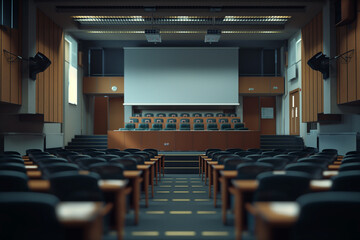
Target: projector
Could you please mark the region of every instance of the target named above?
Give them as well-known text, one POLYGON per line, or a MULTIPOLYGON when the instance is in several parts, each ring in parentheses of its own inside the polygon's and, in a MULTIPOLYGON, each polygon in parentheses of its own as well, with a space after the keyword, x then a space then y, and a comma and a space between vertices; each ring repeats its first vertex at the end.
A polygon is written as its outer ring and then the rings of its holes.
POLYGON ((145 31, 145 35, 148 42, 152 42, 156 43, 161 42, 160 30, 156 29, 146 29, 145 31))
POLYGON ((210 43, 214 42, 218 42, 220 38, 221 34, 221 30, 207 30, 207 34, 205 36, 205 42, 209 42, 210 43))

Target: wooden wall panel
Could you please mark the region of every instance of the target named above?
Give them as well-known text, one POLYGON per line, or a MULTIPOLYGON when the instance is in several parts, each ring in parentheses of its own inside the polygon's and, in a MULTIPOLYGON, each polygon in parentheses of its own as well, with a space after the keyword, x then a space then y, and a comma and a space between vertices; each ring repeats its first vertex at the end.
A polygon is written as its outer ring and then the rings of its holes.
POLYGON ((17 55, 22 55, 21 46, 22 43, 21 38, 21 33, 22 3, 23 2, 19 1, 19 5, 18 20, 19 24, 17 29, 11 29, 4 26, 0 26, 0 48, 1 52, 0 63, 0 101, 8 103, 17 104, 21 104, 21 80, 22 82, 21 75, 21 65, 19 60, 15 60, 14 56, 8 54, 3 52, 3 50, 6 50, 17 55))
POLYGON ((261 134, 264 135, 276 135, 276 97, 272 96, 268 97, 260 97, 260 116, 261 114, 261 108, 264 107, 270 107, 274 109, 274 118, 272 119, 261 119, 261 115, 260 118, 261 134))
POLYGON ((322 75, 318 72, 313 70, 307 65, 307 61, 318 52, 322 51, 323 47, 323 37, 322 30, 323 26, 322 19, 322 12, 316 16, 306 25, 302 29, 302 122, 317 122, 317 114, 323 112, 323 84, 322 75))
POLYGON ((243 100, 243 122, 245 123, 245 127, 249 128, 249 130, 260 130, 260 123, 259 110, 260 112, 259 105, 259 97, 245 97, 244 95, 243 100))
POLYGON ((108 126, 108 98, 106 97, 95 97, 94 106, 94 134, 107 134, 108 126))
POLYGON ((336 28, 337 42, 337 55, 344 53, 351 50, 355 51, 347 56, 350 56, 347 62, 342 59, 337 61, 337 92, 338 96, 337 100, 338 104, 342 104, 356 101, 360 99, 360 69, 359 71, 360 63, 359 57, 360 51, 360 36, 359 38, 360 30, 360 11, 357 12, 356 20, 350 24, 339 27, 336 28))
POLYGON ((83 93, 86 94, 124 94, 124 77, 84 77, 83 80, 83 93), (117 90, 115 91, 111 90, 112 86, 116 86, 117 90))
POLYGON ((124 128, 124 108, 123 104, 124 102, 124 98, 122 97, 109 97, 109 126, 108 130, 116 130, 120 128, 124 128))
POLYGON ((36 98, 36 109, 37 113, 44 114, 44 118, 45 122, 63 122, 63 84, 64 50, 63 45, 64 37, 62 29, 57 25, 48 17, 38 9, 37 12, 37 51, 41 52, 51 60, 52 64, 44 72, 37 75, 36 98))

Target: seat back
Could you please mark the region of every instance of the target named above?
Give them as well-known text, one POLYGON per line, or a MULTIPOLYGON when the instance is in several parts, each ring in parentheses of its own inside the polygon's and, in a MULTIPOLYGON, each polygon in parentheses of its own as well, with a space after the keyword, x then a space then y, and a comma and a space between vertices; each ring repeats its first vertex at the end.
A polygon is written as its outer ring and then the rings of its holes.
POLYGON ((360 163, 360 156, 354 156, 352 157, 346 157, 342 160, 342 164, 353 163, 360 163))
POLYGON ((102 158, 88 158, 86 159, 80 159, 76 160, 76 163, 81 169, 88 170, 91 165, 99 163, 106 163, 106 160, 102 158))
POLYGON ((141 123, 138 125, 138 129, 149 129, 149 124, 147 123, 141 123))
POLYGON ((302 158, 297 160, 299 161, 297 162, 302 163, 300 162, 307 163, 311 163, 321 165, 324 170, 326 169, 328 164, 329 164, 329 160, 328 159, 314 158, 302 158))
POLYGON ((97 173, 101 178, 102 179, 124 179, 123 170, 124 172, 124 167, 122 164, 116 163, 106 162, 102 162, 104 163, 99 163, 93 164, 89 167, 89 171, 97 173))
POLYGON ((143 151, 150 152, 155 156, 159 155, 158 154, 158 150, 150 148, 146 148, 148 149, 144 149, 143 151))
POLYGON ((234 123, 234 128, 237 129, 243 129, 244 127, 244 123, 234 123))
POLYGON ((55 195, 62 201, 103 201, 103 195, 100 189, 98 184, 98 180, 100 179, 99 175, 91 172, 85 175, 76 172, 70 171, 53 174, 49 179, 50 183, 51 192, 55 195))
POLYGON ((144 117, 154 117, 154 114, 152 113, 146 113, 145 112, 144 117))
POLYGON ((237 179, 256 179, 256 178, 260 173, 273 171, 273 167, 271 164, 258 162, 252 162, 248 163, 243 163, 238 165, 236 169, 238 173, 237 175, 237 179))
POLYGON ((167 118, 167 123, 176 123, 177 121, 177 119, 173 118, 169 118, 168 120, 167 118))
POLYGON ((352 170, 350 171, 346 171, 340 172, 336 177, 335 175, 332 179, 332 185, 331 189, 334 191, 353 191, 360 192, 360 170, 352 170))
POLYGON ((244 149, 238 148, 229 148, 231 149, 226 149, 226 151, 236 154, 234 153, 239 152, 244 151, 244 149))
POLYGON ((298 219, 295 225, 292 239, 297 240, 320 240, 359 239, 360 233, 360 217, 359 219, 360 211, 360 193, 350 192, 324 192, 320 193, 313 193, 302 196, 297 200, 300 206, 300 211, 298 219))
POLYGON ((203 119, 194 119, 193 122, 196 123, 203 123, 204 122, 203 119))
POLYGON ((65 236, 62 228, 58 220, 56 212, 56 207, 59 201, 54 195, 29 192, 8 192, 6 193, 1 193, 0 202, 0 239, 29 240, 33 239, 42 240, 64 240, 65 236))
POLYGON ((241 157, 235 154, 233 154, 229 153, 229 154, 218 155, 217 160, 219 165, 220 164, 224 164, 225 161, 230 160, 240 160, 241 158, 241 157))
POLYGON ((142 150, 135 148, 128 148, 124 150, 125 152, 132 153, 137 152, 142 150))
POLYGON ((162 130, 163 126, 162 123, 156 123, 152 124, 152 130, 162 130))
POLYGON ((135 124, 133 123, 126 123, 125 125, 125 129, 130 130, 131 130, 135 129, 135 124))
POLYGON ((216 119, 214 118, 208 118, 207 120, 206 118, 206 123, 216 123, 216 119))
POLYGON ((245 157, 239 157, 241 158, 236 158, 224 159, 223 164, 224 162, 224 170, 236 170, 238 166, 238 165, 246 163, 250 163, 254 161, 253 160, 245 157))
POLYGON ((190 114, 188 113, 182 113, 181 112, 180 117, 190 117, 190 114))
POLYGON ((190 130, 190 124, 186 123, 181 123, 180 126, 180 130, 190 130))
POLYGON ((212 113, 206 113, 205 112, 204 117, 213 117, 215 115, 212 113))
POLYGON ((141 121, 141 123, 151 123, 151 119, 149 118, 142 118, 141 121))
POLYGON ((310 177, 308 174, 300 172, 288 172, 284 174, 275 174, 271 172, 266 172, 258 175, 257 178, 259 185, 255 193, 254 197, 254 201, 296 201, 297 198, 302 195, 310 192, 310 177))
POLYGON ((202 117, 202 114, 200 113, 194 113, 193 112, 192 117, 202 117))
POLYGON ((232 128, 231 129, 231 124, 227 123, 222 123, 220 129, 223 130, 231 130, 232 128))
POLYGON ((209 154, 213 152, 218 152, 223 150, 215 148, 209 148, 211 149, 206 149, 205 154, 205 155, 209 157, 209 154))
POLYGON ((225 117, 227 115, 224 113, 216 113, 216 117, 225 117))
MULTIPOLYGON (((129 121, 131 123, 139 123, 139 119, 135 118, 130 118, 129 121)), ((140 117, 141 117, 141 116, 140 115, 140 117)))
POLYGON ((245 156, 252 159, 255 161, 256 161, 264 156, 260 154, 252 154, 245 156))
POLYGON ((176 130, 176 124, 174 123, 167 123, 166 126, 165 130, 176 130))
POLYGON ((157 112, 156 117, 166 117, 166 114, 164 113, 158 113, 157 112))
POLYGON ((154 121, 154 123, 164 123, 164 119, 160 118, 155 118, 154 121))
POLYGON ((44 177, 47 178, 51 177, 53 174, 61 172, 72 171, 79 171, 80 169, 76 164, 68 163, 52 163, 54 164, 49 164, 42 167, 43 169, 44 177))
POLYGON ((306 163, 302 162, 300 163, 296 163, 288 164, 285 168, 286 171, 296 171, 305 172, 309 174, 310 174, 311 178, 314 179, 322 179, 323 175, 323 167, 317 164, 311 163, 306 163))
POLYGON ((283 170, 286 165, 289 161, 289 160, 285 158, 275 157, 264 157, 266 158, 262 158, 258 159, 258 162, 267 163, 271 164, 273 166, 274 170, 283 170))
POLYGON ((178 114, 176 113, 170 113, 169 112, 168 117, 178 117, 178 114))
POLYGON ((21 172, 26 173, 26 171, 25 167, 23 163, 21 164, 22 163, 5 162, 0 162, 0 170, 8 170, 21 172))
POLYGON ((180 119, 180 123, 190 123, 190 119, 180 119))
POLYGON ((137 159, 135 157, 127 156, 129 157, 125 156, 124 157, 117 159, 111 160, 110 163, 118 163, 122 165, 123 165, 124 170, 137 170, 137 159))
POLYGON ((229 122, 227 118, 221 118, 217 120, 219 121, 217 122, 222 123, 228 123, 229 122))
POLYGON ((139 151, 132 154, 134 155, 141 156, 141 161, 139 158, 138 164, 143 164, 145 163, 140 163, 140 161, 142 162, 146 161, 150 161, 150 159, 152 156, 152 154, 148 152, 144 151, 139 151))
POLYGON ((241 119, 239 118, 234 118, 236 119, 231 119, 231 123, 241 123, 241 119))
POLYGON ((28 182, 28 178, 26 174, 22 172, 7 170, 0 170, 0 192, 25 192, 29 191, 28 185, 27 180, 28 182))
POLYGON ((207 130, 218 130, 218 127, 216 123, 208 123, 207 126, 207 130))
POLYGON ((340 172, 344 171, 355 170, 360 170, 360 162, 354 162, 352 163, 342 163, 340 166, 339 170, 340 172))

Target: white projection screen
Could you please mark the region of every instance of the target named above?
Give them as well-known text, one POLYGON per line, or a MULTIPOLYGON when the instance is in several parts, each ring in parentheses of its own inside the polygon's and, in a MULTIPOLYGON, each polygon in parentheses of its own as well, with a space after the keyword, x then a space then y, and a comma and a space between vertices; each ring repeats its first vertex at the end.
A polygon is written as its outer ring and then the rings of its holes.
POLYGON ((146 47, 142 48, 124 48, 124 85, 125 91, 124 98, 124 105, 239 105, 238 96, 238 48, 177 48, 146 47))

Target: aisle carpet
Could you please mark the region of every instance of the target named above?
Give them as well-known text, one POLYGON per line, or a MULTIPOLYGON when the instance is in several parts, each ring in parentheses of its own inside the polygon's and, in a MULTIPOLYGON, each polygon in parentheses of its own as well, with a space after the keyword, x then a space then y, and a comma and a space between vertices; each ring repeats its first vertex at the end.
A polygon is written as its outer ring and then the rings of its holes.
MULTIPOLYGON (((154 199, 150 199, 148 209, 144 205, 144 199, 141 200, 140 220, 138 226, 133 225, 133 214, 127 214, 127 218, 125 230, 124 240, 146 239, 150 240, 157 239, 172 239, 176 240, 191 239, 207 239, 222 240, 235 239, 232 214, 228 214, 229 224, 224 226, 221 220, 221 207, 214 208, 213 204, 213 200, 208 198, 208 186, 205 186, 197 174, 167 174, 156 187, 154 199)), ((116 233, 111 231, 103 240, 116 240, 116 233)))

